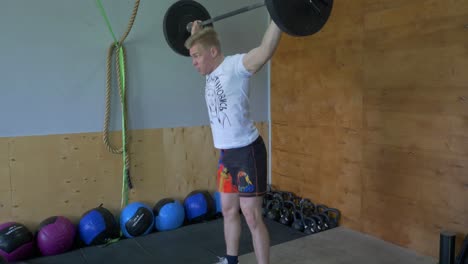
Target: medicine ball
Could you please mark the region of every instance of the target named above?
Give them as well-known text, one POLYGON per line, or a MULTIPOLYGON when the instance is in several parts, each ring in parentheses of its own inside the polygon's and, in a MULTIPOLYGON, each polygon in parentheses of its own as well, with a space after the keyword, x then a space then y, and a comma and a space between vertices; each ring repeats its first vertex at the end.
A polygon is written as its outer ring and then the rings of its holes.
POLYGON ((189 223, 197 223, 213 219, 216 212, 215 202, 213 198, 208 191, 204 191, 196 190, 188 194, 184 200, 184 206, 186 214, 186 217, 189 223))
POLYGON ((74 224, 67 218, 62 216, 53 216, 46 219, 40 223, 39 228, 37 235, 37 244, 40 252, 45 256, 55 255, 63 253, 69 251, 72 247, 74 243, 76 232, 76 228, 74 224))
POLYGON ((101 205, 84 213, 81 218, 79 224, 79 231, 80 239, 88 246, 93 245, 91 246, 104 244, 111 240, 120 237, 120 232, 119 227, 115 218, 113 214, 109 210, 105 208, 101 205))
POLYGON ((153 211, 155 218, 155 226, 156 230, 163 231, 175 229, 183 225, 185 218, 185 210, 180 202, 170 198, 166 198, 161 200, 154 206, 153 211))
POLYGON ((146 235, 153 231, 154 223, 154 216, 152 211, 150 207, 143 203, 139 202, 134 202, 127 205, 123 210, 120 216, 120 227, 122 232, 125 237, 130 238, 146 235))
POLYGON ((6 263, 6 261, 12 262, 15 261, 24 260, 32 256, 34 252, 34 237, 32 233, 27 227, 19 223, 13 222, 8 222, 0 225, 0 264, 1 263, 6 263), (1 261, 2 258, 5 259, 5 262, 1 261))

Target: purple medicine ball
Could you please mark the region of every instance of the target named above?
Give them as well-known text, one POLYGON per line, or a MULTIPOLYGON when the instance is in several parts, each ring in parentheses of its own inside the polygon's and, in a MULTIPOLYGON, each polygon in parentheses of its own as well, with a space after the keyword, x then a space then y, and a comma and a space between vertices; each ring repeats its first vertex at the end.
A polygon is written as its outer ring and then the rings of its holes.
POLYGON ((27 227, 19 223, 13 222, 8 222, 6 223, 0 224, 0 260, 3 256, 3 258, 9 262, 10 262, 28 259, 34 252, 34 240, 32 232, 29 231, 27 227))
POLYGON ((61 216, 52 216, 41 222, 37 236, 37 244, 40 251, 42 255, 46 256, 55 255, 67 252, 72 248, 75 238, 76 232, 76 228, 72 222, 65 217, 61 216))

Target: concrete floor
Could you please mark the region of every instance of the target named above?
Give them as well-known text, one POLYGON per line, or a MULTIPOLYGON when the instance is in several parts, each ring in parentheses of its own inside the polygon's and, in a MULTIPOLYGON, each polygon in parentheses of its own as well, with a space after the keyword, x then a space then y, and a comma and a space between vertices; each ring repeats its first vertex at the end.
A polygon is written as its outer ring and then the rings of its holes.
MULTIPOLYGON (((423 256, 417 254, 407 249, 394 245, 373 237, 341 227, 294 240, 271 247, 270 253, 271 259, 271 264, 338 264, 375 264, 379 263, 384 264, 394 264, 398 263, 413 264, 436 264, 437 260, 431 257, 423 256)), ((250 253, 239 257, 239 264, 254 264, 256 261, 254 253, 250 253)))

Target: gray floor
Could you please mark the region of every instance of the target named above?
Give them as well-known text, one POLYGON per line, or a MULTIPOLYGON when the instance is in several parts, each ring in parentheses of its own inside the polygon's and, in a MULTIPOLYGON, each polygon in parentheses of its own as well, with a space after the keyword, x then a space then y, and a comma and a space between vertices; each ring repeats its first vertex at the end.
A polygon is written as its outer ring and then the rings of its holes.
MULTIPOLYGON (((375 263, 390 264, 402 263, 409 264, 434 264, 438 262, 434 259, 426 256, 422 256, 404 248, 388 243, 376 238, 344 228, 340 227, 328 231, 297 239, 280 244, 271 247, 270 253, 271 257, 271 264, 338 264, 377 264, 375 263)), ((244 264, 251 264, 256 263, 254 252, 240 256, 239 263, 244 264)))
MULTIPOLYGON (((144 236, 132 239, 125 239, 105 247, 100 246, 77 248, 66 253, 54 256, 33 258, 19 263, 38 264, 126 264, 130 263, 147 264, 154 263, 207 264, 214 263, 218 256, 224 255, 225 249, 223 230, 223 219, 217 219, 209 222, 181 227, 175 230, 164 232, 157 232, 144 236)), ((271 264, 332 264, 345 263, 374 264, 378 263, 387 264, 401 263, 410 264, 436 264, 435 260, 428 257, 418 255, 413 252, 364 234, 340 227, 320 233, 307 236, 300 232, 276 222, 265 220, 270 233, 271 243, 271 264)), ((240 251, 240 264, 256 263, 251 240, 251 235, 244 220, 242 220, 242 231, 239 251, 240 251)))
MULTIPOLYGON (((185 226, 178 229, 164 232, 155 232, 148 235, 131 239, 124 239, 113 244, 104 247, 100 246, 77 248, 66 253, 58 255, 45 257, 40 256, 16 263, 27 264, 134 264, 150 264, 159 263, 182 264, 208 264, 213 263, 217 260, 217 256, 221 256, 225 254, 225 248, 223 230, 223 218, 203 223, 185 226)), ((266 220, 266 224, 271 233, 271 244, 276 245, 297 239, 306 235, 276 222, 266 220)), ((251 241, 251 236, 246 223, 242 217, 242 230, 239 248, 240 254, 246 254, 253 251, 253 247, 251 241)))

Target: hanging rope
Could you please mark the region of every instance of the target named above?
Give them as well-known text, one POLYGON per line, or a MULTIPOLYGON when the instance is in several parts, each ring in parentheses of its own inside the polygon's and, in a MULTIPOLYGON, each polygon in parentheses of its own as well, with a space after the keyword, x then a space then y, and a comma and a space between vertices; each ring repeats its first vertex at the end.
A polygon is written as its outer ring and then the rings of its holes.
POLYGON ((138 11, 140 0, 136 0, 130 20, 126 31, 118 42, 116 38, 100 0, 96 0, 99 8, 113 38, 115 42, 108 46, 106 72, 107 76, 106 81, 106 101, 105 118, 103 132, 103 140, 106 147, 111 153, 118 154, 122 154, 123 158, 122 194, 121 208, 122 208, 128 204, 128 188, 133 188, 130 175, 130 158, 127 149, 127 117, 126 96, 126 70, 124 42, 132 28, 138 11), (118 84, 122 114, 122 148, 117 148, 111 145, 109 138, 109 130, 111 107, 111 97, 112 61, 112 57, 115 51, 116 58, 115 65, 118 78, 118 84))

